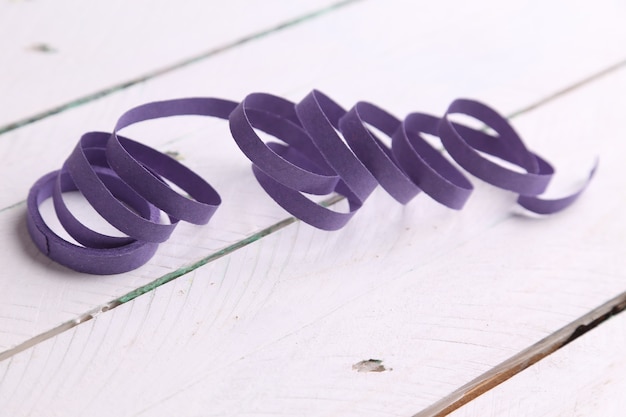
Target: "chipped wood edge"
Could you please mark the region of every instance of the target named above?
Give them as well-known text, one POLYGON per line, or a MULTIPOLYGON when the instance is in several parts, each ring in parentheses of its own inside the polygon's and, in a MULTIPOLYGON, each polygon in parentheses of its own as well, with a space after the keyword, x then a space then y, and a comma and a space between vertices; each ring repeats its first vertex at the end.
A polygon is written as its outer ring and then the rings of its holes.
POLYGON ((610 318, 626 310, 626 293, 625 291, 584 315, 496 366, 489 371, 481 375, 425 409, 412 416, 415 417, 438 417, 445 416, 512 377, 586 333, 593 329, 610 318))

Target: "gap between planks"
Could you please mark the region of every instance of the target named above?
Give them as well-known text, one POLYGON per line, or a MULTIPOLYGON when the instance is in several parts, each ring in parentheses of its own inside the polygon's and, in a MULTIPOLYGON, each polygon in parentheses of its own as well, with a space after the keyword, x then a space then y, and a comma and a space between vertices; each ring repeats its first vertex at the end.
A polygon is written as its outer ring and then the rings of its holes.
POLYGON ((490 390, 568 344, 612 317, 626 310, 626 291, 584 315, 496 366, 415 415, 412 417, 439 417, 444 416, 466 404, 472 400, 490 390))
POLYGON ((0 127, 0 135, 30 124, 73 108, 99 99, 124 89, 199 62, 230 50, 234 48, 266 37, 299 24, 322 16, 351 4, 359 2, 364 0, 343 0, 329 6, 288 20, 266 29, 248 35, 183 60, 146 73, 126 81, 100 90, 34 115, 0 127))

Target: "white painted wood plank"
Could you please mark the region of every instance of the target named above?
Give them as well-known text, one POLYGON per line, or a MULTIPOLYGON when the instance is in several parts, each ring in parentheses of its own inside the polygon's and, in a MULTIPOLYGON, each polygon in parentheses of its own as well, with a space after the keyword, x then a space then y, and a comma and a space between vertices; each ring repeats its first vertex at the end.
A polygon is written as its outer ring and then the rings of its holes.
POLYGON ((187 0, 180 2, 143 0, 139 1, 98 1, 62 0, 53 2, 37 1, 4 1, 0 3, 0 92, 5 99, 0 102, 0 127, 52 109, 66 103, 149 74, 247 38, 327 8, 337 2, 330 0, 287 1, 283 0, 252 1, 238 0, 223 1, 187 0))
POLYGON ((625 104, 626 71, 621 71, 519 118, 522 133, 535 132, 541 149, 567 143, 586 144, 588 122, 597 120, 593 141, 602 156, 602 168, 588 194, 569 211, 538 221, 510 214, 511 196, 481 185, 466 212, 452 213, 425 199, 401 209, 379 192, 346 229, 335 233, 319 232, 301 224, 280 231, 217 261, 0 363, 0 406, 13 416, 42 414, 147 416, 182 415, 283 415, 350 416, 412 415, 625 289, 622 241, 626 225, 620 213, 626 199, 621 183, 622 110, 625 104), (367 359, 381 359, 384 372, 357 372, 352 366, 367 359), (587 114, 566 124, 558 122, 563 114, 587 114))
MULTIPOLYGON (((397 3, 364 3, 334 13, 170 74, 4 135, 0 143, 1 177, 13 180, 3 184, 0 207, 10 207, 25 197, 28 187, 44 172, 58 168, 83 131, 111 128, 116 116, 129 107, 149 100, 188 95, 214 95, 238 98, 251 91, 267 90, 297 99, 316 85, 347 104, 363 98, 375 100, 399 114, 416 109, 436 111, 459 95, 480 97, 508 113, 621 58, 620 42, 608 43, 602 48, 581 41, 577 50, 570 49, 571 40, 547 24, 549 14, 563 20, 563 33, 575 34, 583 13, 574 7, 564 16, 563 10, 540 8, 546 21, 530 34, 522 28, 539 13, 539 8, 492 8, 494 3, 486 2, 482 8, 455 3, 456 14, 448 14, 457 26, 452 33, 436 19, 450 4, 421 9, 425 24, 414 25, 411 13, 396 13, 388 19, 378 20, 376 33, 371 33, 373 19, 409 6, 401 0, 397 3), (502 35, 492 40, 485 31, 472 29, 494 25, 502 35), (467 49, 482 54, 489 52, 490 59, 475 59, 475 55, 459 53, 467 49), (594 59, 579 62, 581 51, 594 59), (413 84, 416 75, 428 80, 413 84), (267 51, 273 51, 272 60, 266 59, 267 51), (335 42, 338 36, 347 38, 342 43, 335 42), (473 33, 459 39, 458 33, 473 33)), ((144 129, 152 135, 138 136, 159 149, 179 151, 187 163, 210 181, 224 194, 225 205, 208 228, 182 226, 149 264, 134 272, 113 277, 87 277, 67 271, 42 257, 27 240, 23 219, 24 204, 2 210, 0 227, 6 234, 0 245, 4 265, 0 282, 1 350, 6 350, 34 336, 69 321, 163 275, 191 263, 285 218, 285 213, 266 197, 249 173, 249 165, 228 137, 225 122, 202 122, 198 124, 185 122, 181 133, 178 124, 157 125, 144 129), (179 141, 170 142, 174 131, 179 141)), ((416 204, 427 219, 442 215, 452 223, 449 237, 467 238, 487 227, 494 218, 468 210, 466 222, 456 213, 441 212, 434 206, 416 204)), ((592 19, 584 27, 594 31, 597 40, 620 39, 619 10, 597 7, 603 21, 592 19)), ((431 243, 411 234, 400 238, 415 242, 417 250, 429 250, 431 243)), ((488 213, 505 213, 510 201, 500 199, 488 213)), ((381 234, 391 226, 381 221, 381 234)), ((401 210, 382 197, 395 210, 401 210)))
POLYGON ((620 314, 497 387, 450 414, 451 417, 481 416, 532 416, 553 417, 580 416, 593 417, 616 416, 621 415, 626 406, 626 360, 624 356, 624 345, 626 341, 626 315, 620 314))

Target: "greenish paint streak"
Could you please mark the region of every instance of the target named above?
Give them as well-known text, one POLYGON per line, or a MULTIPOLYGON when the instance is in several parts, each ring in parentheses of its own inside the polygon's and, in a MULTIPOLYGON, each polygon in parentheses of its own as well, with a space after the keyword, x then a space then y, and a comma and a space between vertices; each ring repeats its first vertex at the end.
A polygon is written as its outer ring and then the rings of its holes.
MULTIPOLYGON (((188 266, 180 268, 128 293, 113 301, 111 305, 116 306, 132 300, 163 285, 218 259, 259 240, 297 221, 295 217, 290 217, 258 232, 219 251, 205 257, 188 266)), ((335 195, 319 203, 324 207, 328 207, 336 203, 345 199, 345 197, 340 195, 335 195)))
POLYGON ((182 276, 199 268, 206 264, 229 254, 237 250, 257 241, 266 236, 295 222, 295 218, 291 217, 275 224, 231 245, 219 251, 209 255, 199 260, 194 263, 167 274, 155 280, 150 283, 128 293, 117 299, 115 303, 117 305, 125 303, 132 300, 137 297, 155 289, 162 285, 182 276))
POLYGON ((24 200, 18 202, 0 209, 0 213, 23 205, 27 202, 24 200))
POLYGON ((270 35, 292 27, 296 25, 324 15, 353 3, 364 0, 344 0, 322 9, 308 13, 272 27, 234 41, 171 65, 165 67, 148 73, 144 75, 110 87, 67 103, 7 125, 0 127, 0 135, 25 126, 46 118, 99 99, 114 93, 173 71, 212 57, 237 47, 266 37, 270 35))

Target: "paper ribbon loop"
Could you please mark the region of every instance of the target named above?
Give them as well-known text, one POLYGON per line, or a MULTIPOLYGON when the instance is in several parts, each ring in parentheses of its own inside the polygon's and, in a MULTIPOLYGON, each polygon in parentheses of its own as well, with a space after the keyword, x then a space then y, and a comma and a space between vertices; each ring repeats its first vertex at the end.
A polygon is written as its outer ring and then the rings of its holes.
POLYGON ((566 208, 581 195, 596 171, 597 162, 584 185, 578 191, 562 198, 548 199, 541 197, 555 172, 548 162, 529 150, 506 119, 484 104, 468 99, 454 100, 442 118, 420 113, 411 113, 403 121, 371 103, 359 102, 348 111, 322 92, 314 90, 298 103, 265 93, 250 94, 240 103, 222 99, 197 97, 148 103, 129 110, 119 118, 112 133, 90 132, 83 135, 61 169, 45 175, 32 186, 27 200, 29 233, 40 251, 57 262, 75 270, 95 274, 113 274, 129 271, 142 265, 152 257, 159 243, 167 240, 180 220, 198 224, 207 223, 221 202, 218 192, 201 177, 172 158, 117 133, 124 128, 147 120, 182 115, 198 115, 228 119, 232 138, 252 163, 253 173, 264 190, 280 205, 300 220, 324 230, 336 230, 344 226, 379 184, 400 203, 406 204, 421 191, 448 207, 461 210, 473 190, 472 184, 447 157, 446 152, 464 170, 493 185, 519 194, 518 205, 538 214, 550 214, 566 208), (102 217, 128 236, 122 237, 104 235, 83 225, 66 206, 62 194, 77 189, 102 217), (42 218, 39 205, 51 197, 61 226, 80 244, 66 241, 51 230, 42 218), (347 197, 348 212, 334 211, 311 200, 304 193, 322 195, 337 193, 347 197), (494 130, 495 135, 454 122, 450 116, 456 113, 472 117, 494 130), (423 134, 439 136, 444 149, 437 149, 424 138, 423 134), (487 158, 485 154, 518 166, 524 171, 512 170, 487 158), (256 130, 265 132, 283 142, 262 142, 256 130), (373 132, 374 128, 391 138, 391 149, 373 132), (171 182, 188 194, 183 196, 169 186, 171 182), (169 223, 161 223, 162 212, 169 216, 169 223))

